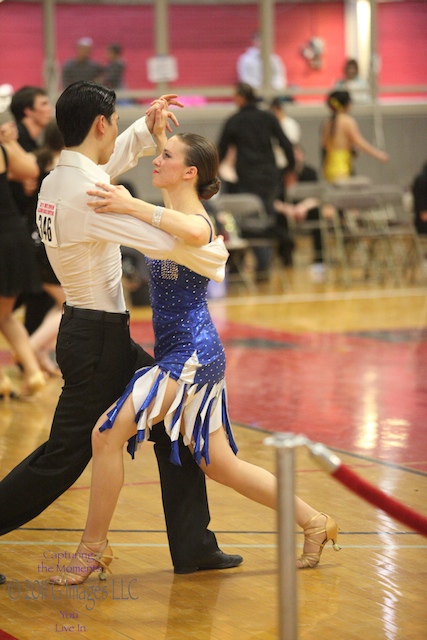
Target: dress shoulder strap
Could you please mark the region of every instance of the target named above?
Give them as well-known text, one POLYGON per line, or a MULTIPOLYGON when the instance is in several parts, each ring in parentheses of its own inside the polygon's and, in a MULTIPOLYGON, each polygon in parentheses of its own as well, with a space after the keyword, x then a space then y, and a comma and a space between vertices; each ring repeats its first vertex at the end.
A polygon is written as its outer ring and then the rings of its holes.
POLYGON ((213 232, 212 224, 210 222, 203 214, 195 214, 203 218, 209 226, 210 230, 210 233, 209 242, 212 242, 213 232))

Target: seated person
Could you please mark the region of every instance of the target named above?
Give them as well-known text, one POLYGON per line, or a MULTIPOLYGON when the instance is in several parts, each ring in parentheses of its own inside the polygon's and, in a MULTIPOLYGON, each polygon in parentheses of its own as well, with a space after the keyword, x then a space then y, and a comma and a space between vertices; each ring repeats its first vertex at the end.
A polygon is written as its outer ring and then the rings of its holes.
MULTIPOLYGON (((319 200, 314 197, 309 197, 297 202, 287 202, 285 194, 285 201, 277 200, 274 202, 275 210, 280 214, 281 224, 289 228, 288 218, 295 220, 319 221, 320 217, 319 200)), ((298 145, 294 145, 295 167, 294 171, 285 174, 285 189, 296 183, 303 182, 314 182, 318 180, 318 175, 316 169, 305 162, 305 153, 303 147, 298 145)), ((320 279, 323 275, 324 271, 321 234, 320 228, 315 227, 311 232, 313 242, 314 256, 314 262, 311 266, 310 271, 314 277, 320 279)))

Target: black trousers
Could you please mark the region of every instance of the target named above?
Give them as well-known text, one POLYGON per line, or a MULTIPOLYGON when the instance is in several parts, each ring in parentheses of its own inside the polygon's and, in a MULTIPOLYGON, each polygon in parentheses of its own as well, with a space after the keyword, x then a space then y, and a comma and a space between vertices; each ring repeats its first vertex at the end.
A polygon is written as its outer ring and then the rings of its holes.
MULTIPOLYGON (((153 358, 131 340, 127 316, 123 314, 104 314, 100 312, 89 312, 90 319, 64 315, 61 321, 57 344, 57 360, 64 377, 64 385, 54 416, 49 439, 12 470, 0 483, 0 536, 21 526, 38 515, 73 484, 86 467, 91 457, 91 433, 98 418, 120 395, 136 369, 152 364, 153 358)), ((180 451, 182 467, 169 463, 170 441, 161 423, 152 432, 159 471, 169 544, 174 567, 197 565, 197 560, 219 549, 214 534, 207 529, 210 520, 204 475, 181 440, 180 451)))

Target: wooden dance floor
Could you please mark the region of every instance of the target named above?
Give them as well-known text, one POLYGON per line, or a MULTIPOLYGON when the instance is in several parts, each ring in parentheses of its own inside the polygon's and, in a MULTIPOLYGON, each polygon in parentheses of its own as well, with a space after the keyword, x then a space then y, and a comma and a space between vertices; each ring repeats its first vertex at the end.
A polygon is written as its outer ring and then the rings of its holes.
MULTIPOLYGON (((308 282, 304 268, 290 273, 288 290, 276 292, 270 284, 250 298, 236 286, 225 299, 211 301, 211 310, 226 349, 230 411, 240 456, 276 472, 276 451, 263 442, 268 434, 286 431, 304 435, 331 448, 351 470, 405 505, 427 516, 427 293, 422 283, 391 289, 368 285, 345 288, 308 282)), ((0 538, 0 572, 7 573, 8 582, 0 588, 0 639, 33 640, 76 637, 94 640, 271 640, 279 638, 278 568, 276 514, 208 480, 212 527, 224 552, 243 554, 245 562, 235 569, 174 576, 171 564, 164 524, 157 467, 151 445, 146 442, 134 461, 126 460, 126 482, 113 522, 109 540, 118 559, 112 563, 113 574, 102 584, 93 575, 84 586, 72 589, 50 587, 46 582, 50 569, 68 561, 57 554, 73 553, 81 535, 89 497, 90 465, 75 485, 35 520, 0 538)), ((316 569, 297 572, 298 636, 301 640, 427 640, 427 540, 364 501, 321 470, 303 447, 295 455, 297 493, 315 507, 332 515, 339 522, 341 551, 337 553, 327 546, 316 569)), ((0 403, 0 478, 47 438, 61 383, 52 379, 34 402, 13 401, 0 403)), ((132 334, 151 351, 150 310, 145 308, 132 310, 132 334)), ((0 357, 19 384, 19 379, 2 341, 0 357)), ((297 530, 295 555, 301 552, 303 537, 297 530)), ((108 492, 108 473, 105 469, 105 487, 108 492)))

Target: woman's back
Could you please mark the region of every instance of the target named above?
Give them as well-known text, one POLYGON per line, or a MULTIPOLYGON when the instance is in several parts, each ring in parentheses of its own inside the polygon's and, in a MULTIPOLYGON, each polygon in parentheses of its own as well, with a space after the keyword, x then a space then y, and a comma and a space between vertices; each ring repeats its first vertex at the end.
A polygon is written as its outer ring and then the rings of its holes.
POLYGON ((345 113, 340 113, 335 115, 324 123, 322 138, 322 145, 324 152, 323 172, 326 180, 330 182, 349 177, 353 172, 352 160, 353 158, 353 152, 352 129, 354 121, 352 117, 345 113))
POLYGON ((323 128, 323 147, 327 150, 336 149, 347 150, 351 150, 353 145, 352 140, 352 129, 354 125, 354 119, 349 115, 345 113, 339 113, 325 121, 323 128))

